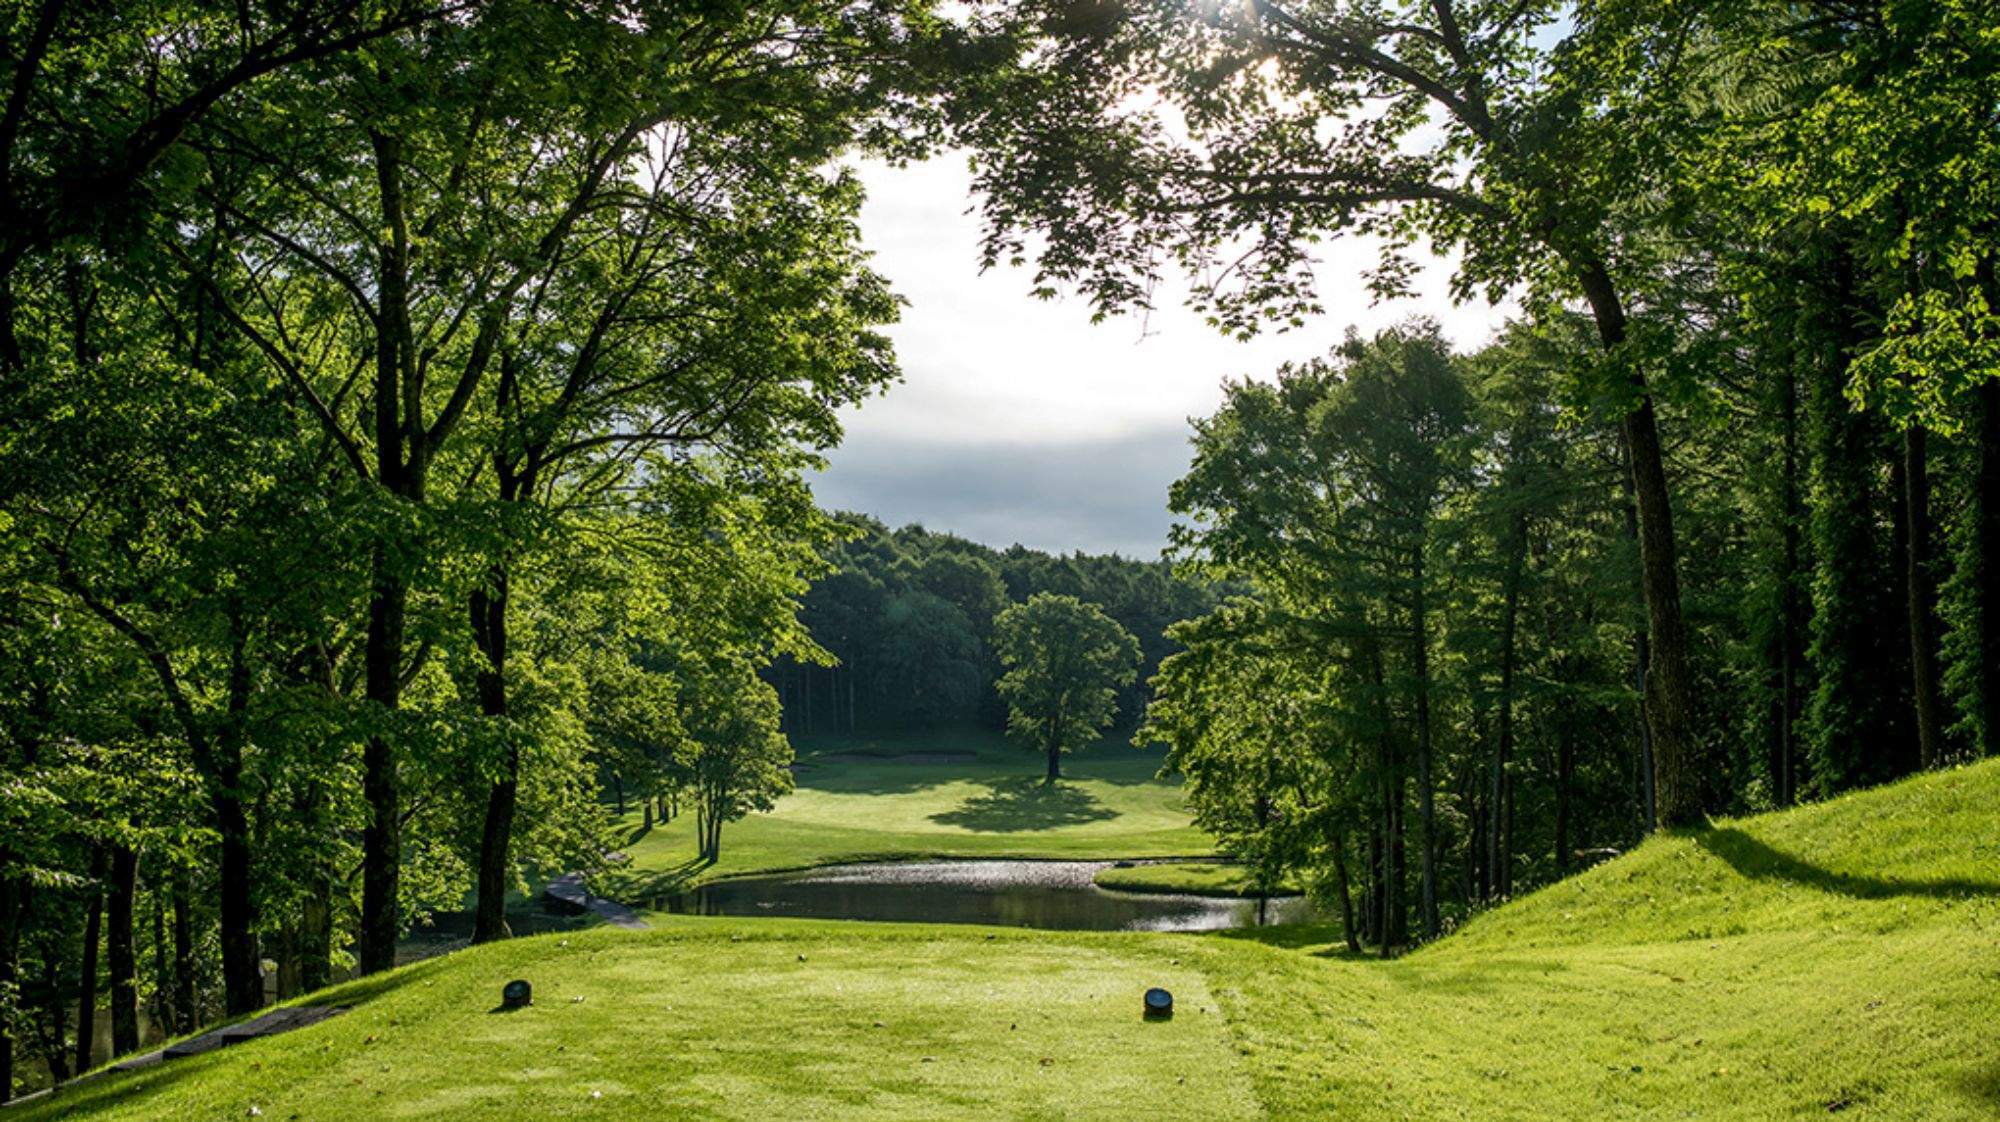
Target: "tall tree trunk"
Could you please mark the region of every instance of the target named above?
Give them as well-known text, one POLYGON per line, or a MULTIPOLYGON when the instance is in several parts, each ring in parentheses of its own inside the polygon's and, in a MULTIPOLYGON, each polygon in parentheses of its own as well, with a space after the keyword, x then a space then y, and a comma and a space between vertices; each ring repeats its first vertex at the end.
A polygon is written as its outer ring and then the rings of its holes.
MULTIPOLYGON (((367 815, 363 831, 363 896, 357 946, 360 970, 364 974, 384 971, 394 966, 396 937, 399 929, 400 805, 394 750, 386 733, 377 732, 366 741, 363 752, 363 796, 367 815)), ((377 550, 366 650, 366 697, 387 715, 399 708, 406 591, 386 548, 377 550)))
POLYGON ((1351 895, 1348 869, 1345 857, 1344 839, 1340 831, 1335 830, 1331 843, 1340 907, 1343 937, 1350 953, 1358 955, 1363 950, 1356 927, 1355 914, 1351 895))
POLYGON ((1514 686, 1520 589, 1525 565, 1527 538, 1526 514, 1518 511, 1510 522, 1507 567, 1504 578, 1501 631, 1499 711, 1497 717, 1497 745, 1493 763, 1488 822, 1489 838, 1487 884, 1495 897, 1503 897, 1510 891, 1511 856, 1504 848, 1501 808, 1505 805, 1509 781, 1508 770, 1513 748, 1514 686))
MULTIPOLYGON (((500 777, 491 784, 483 826, 477 878, 477 895, 473 943, 482 943, 507 938, 511 933, 504 915, 512 831, 518 791, 519 749, 512 734, 508 735, 500 777)), ((495 564, 489 571, 486 587, 474 591, 471 598, 472 634, 485 662, 477 674, 477 688, 482 714, 503 723, 509 711, 505 675, 508 637, 509 575, 504 565, 495 564)))
POLYGON ((1406 787, 1388 718, 1384 669, 1379 644, 1371 640, 1367 645, 1366 655, 1374 691, 1381 779, 1382 833, 1379 952, 1382 958, 1391 957, 1395 947, 1407 942, 1407 914, 1404 902, 1403 881, 1406 870, 1403 839, 1403 807, 1406 796, 1406 787))
POLYGON ((108 903, 106 908, 107 952, 110 987, 110 1005, 113 1057, 136 1051, 139 1045, 138 1004, 134 918, 137 871, 137 853, 129 847, 121 845, 114 848, 111 859, 108 903))
POLYGON ((1802 599, 1799 594, 1802 505, 1799 484, 1797 369, 1787 361, 1782 374, 1782 568, 1779 575, 1780 659, 1780 714, 1774 784, 1779 805, 1791 805, 1797 798, 1798 720, 1801 710, 1799 673, 1804 625, 1799 616, 1802 599))
POLYGON ((196 989, 196 969, 190 879, 188 870, 180 869, 175 872, 172 883, 172 922, 174 946, 174 977, 173 1000, 177 1022, 191 1030, 199 1025, 196 989))
MULTIPOLYGON (((323 847, 316 847, 308 856, 307 882, 299 911, 296 946, 298 987, 303 992, 314 992, 332 982, 332 960, 334 936, 333 897, 339 875, 329 852, 323 847)), ((331 830, 327 819, 329 793, 324 784, 312 778, 303 785, 295 804, 298 820, 309 830, 317 834, 331 830)), ((327 675, 320 684, 333 696, 339 688, 332 675, 332 661, 328 659, 321 663, 327 675)))
POLYGON ((1420 835, 1420 886, 1422 921, 1426 938, 1435 938, 1440 932, 1440 922, 1436 885, 1436 824, 1431 719, 1427 601, 1423 545, 1420 540, 1413 555, 1412 582, 1413 665, 1416 678, 1417 767, 1419 791, 1420 835))
POLYGON ((1567 875, 1570 870, 1572 847, 1571 836, 1571 792, 1574 763, 1574 739, 1572 723, 1567 716, 1557 716, 1558 726, 1556 750, 1557 755, 1554 779, 1555 808, 1554 815, 1554 833, 1555 861, 1559 875, 1567 875))
MULTIPOLYGON (((1650 647, 1647 628, 1642 626, 1633 633, 1634 667, 1634 686, 1641 710, 1639 723, 1638 814, 1641 835, 1652 832, 1658 825, 1652 726, 1646 711, 1650 664, 1650 647)), ((1619 437, 1624 519, 1628 536, 1636 547, 1641 543, 1629 444, 1621 430, 1619 437)), ((1643 592, 1640 605, 1644 607, 1643 592)))
MULTIPOLYGON (((1480 788, 1477 775, 1466 787, 1466 867, 1462 873, 1466 881, 1466 908, 1469 912, 1487 900, 1492 900, 1492 882, 1486 878, 1486 868, 1492 865, 1492 832, 1487 824, 1492 821, 1486 812, 1488 797, 1480 788)), ((1492 771, 1492 762, 1488 762, 1485 770, 1492 771)))
MULTIPOLYGON (((397 138, 370 131, 385 234, 377 251, 379 300, 373 418, 376 449, 376 482, 392 496, 410 503, 422 503, 425 479, 420 386, 409 318, 409 228, 403 200, 401 143, 397 138)), ((363 750, 363 798, 367 808, 363 836, 363 896, 357 944, 360 971, 365 975, 393 968, 400 921, 400 795, 396 769, 396 749, 387 732, 371 734, 363 750)), ((386 717, 400 709, 408 590, 394 542, 380 541, 372 552, 369 620, 365 643, 365 697, 386 717)))
POLYGON ((1060 780, 1060 762, 1065 706, 1059 702, 1056 713, 1052 716, 1047 749, 1048 753, 1045 783, 1052 785, 1060 780))
POLYGON ((1931 527, 1926 432, 1920 425, 1912 425, 1904 431, 1904 477, 1907 536, 1905 564, 1906 604, 1914 708, 1917 727, 1920 766, 1926 770, 1937 766, 1942 760, 1944 749, 1933 616, 1935 593, 1930 567, 1931 527))
POLYGON ((106 855, 102 845, 93 845, 91 858, 89 898, 86 906, 84 936, 78 979, 78 1013, 74 1068, 79 1074, 92 1068, 98 994, 99 953, 102 942, 102 924, 106 869, 106 855))
MULTIPOLYGON (((1693 693, 1688 644, 1679 591, 1677 550, 1664 458, 1652 396, 1641 369, 1628 363, 1630 405, 1620 424, 1629 455, 1649 644, 1645 701, 1650 737, 1656 821, 1668 828, 1698 823, 1703 815, 1697 743, 1691 732, 1693 693)), ((1606 351, 1618 355, 1627 337, 1626 317, 1614 283, 1601 262, 1589 259, 1579 265, 1578 276, 1606 351)))
MULTIPOLYGON (((19 953, 20 933, 25 924, 28 884, 24 877, 0 876, 0 987, 11 993, 17 988, 19 976, 19 953)), ((0 1103, 10 1102, 15 1079, 16 1053, 16 1035, 12 1019, 0 1017, 0 1103)), ((0 848, 0 867, 10 864, 13 856, 4 845, 0 848)))
POLYGON ((1366 859, 1366 881, 1364 885, 1361 914, 1364 942, 1381 944, 1381 921, 1384 911, 1381 901, 1384 875, 1383 866, 1383 827, 1379 818, 1370 826, 1366 859))
POLYGON ((301 906, 299 947, 299 985, 302 992, 314 992, 327 986, 332 980, 333 911, 331 879, 320 874, 309 888, 301 906))
POLYGON ((1804 400, 1811 451, 1810 525, 1814 568, 1810 655, 1816 683, 1809 711, 1809 753, 1812 787, 1823 796, 1889 776, 1881 761, 1887 750, 1883 691, 1893 683, 1883 681, 1879 602, 1883 591, 1875 534, 1877 521, 1871 477, 1881 468, 1866 416, 1852 407, 1845 393, 1851 352, 1854 287, 1851 263, 1838 251, 1807 290, 1815 316, 1807 321, 1802 352, 1807 361, 1804 400))
POLYGON ((184 1029, 178 1026, 171 1000, 171 976, 172 956, 166 927, 164 886, 155 884, 149 894, 151 902, 151 942, 153 953, 153 979, 154 993, 152 1006, 155 1011, 156 1023, 164 1036, 174 1036, 193 1027, 184 1029))
POLYGON ((220 841, 218 908, 227 1013, 232 1016, 256 1010, 263 1004, 263 984, 252 881, 252 838, 241 789, 243 724, 249 697, 249 674, 244 637, 240 629, 232 650, 229 689, 229 720, 216 739, 216 774, 211 795, 220 841))
POLYGON ((1968 514, 1972 521, 1968 537, 1970 584, 1976 602, 1972 613, 1975 639, 1971 652, 1975 662, 1973 706, 1981 756, 2000 756, 2000 378, 1989 373, 1977 391, 1977 473, 1968 514))
POLYGON ((51 946, 46 948, 43 956, 42 987, 45 996, 43 1013, 47 1020, 45 1044, 42 1050, 52 1084, 61 1084, 68 1081, 75 1073, 70 1062, 70 1049, 66 1047, 67 1009, 61 995, 61 974, 63 966, 58 948, 51 946))

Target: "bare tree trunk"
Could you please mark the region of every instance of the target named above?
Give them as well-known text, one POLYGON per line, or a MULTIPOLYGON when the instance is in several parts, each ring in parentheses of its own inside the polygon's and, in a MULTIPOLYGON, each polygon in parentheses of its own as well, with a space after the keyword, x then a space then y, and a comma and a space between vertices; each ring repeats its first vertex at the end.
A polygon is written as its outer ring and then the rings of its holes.
MULTIPOLYGON (((1633 400, 1620 425, 1628 452, 1641 566, 1641 589, 1646 608, 1650 663, 1646 671, 1645 703, 1649 728, 1656 821, 1669 828, 1699 823, 1703 815, 1699 778, 1701 765, 1689 727, 1692 717, 1693 687, 1678 579, 1677 548, 1664 461, 1652 396, 1640 369, 1631 365, 1628 375, 1633 400)), ((1625 341, 1627 328, 1624 309, 1610 275, 1600 261, 1582 261, 1577 275, 1590 306, 1605 350, 1617 353, 1625 341)))
POLYGON ((172 886, 172 921, 174 944, 174 985, 173 998, 177 1022, 192 1029, 200 1024, 196 995, 196 970, 193 928, 191 918, 191 891, 188 871, 176 870, 172 886))
POLYGON ((1783 456, 1782 569, 1779 586, 1780 638, 1780 729, 1775 784, 1779 805, 1790 805, 1796 800, 1797 734, 1800 705, 1799 674, 1804 627, 1799 618, 1800 531, 1802 508, 1799 488, 1797 371, 1787 362, 1783 382, 1783 456))
POLYGON ((1064 706, 1060 703, 1056 713, 1052 718, 1052 723, 1047 744, 1047 771, 1044 782, 1052 785, 1060 780, 1060 771, 1061 739, 1063 731, 1064 706))
POLYGON ((1915 714, 1918 734, 1920 767, 1928 769, 1938 766, 1943 756, 1943 738, 1933 617, 1934 587, 1930 570, 1930 547, 1931 529, 1926 434, 1923 428, 1913 424, 1904 433, 1904 476, 1907 529, 1906 580, 1908 632, 1915 714))
POLYGON ((219 893, 218 898, 226 1009, 230 1016, 253 1011, 263 1005, 263 984, 252 880, 252 846, 250 826, 243 800, 242 783, 243 720, 249 704, 249 671, 243 630, 232 620, 238 631, 232 649, 228 693, 228 722, 216 738, 216 774, 211 780, 211 793, 220 841, 219 893))
MULTIPOLYGON (((1658 825, 1652 726, 1645 712, 1650 666, 1650 646, 1646 627, 1635 630, 1633 638, 1635 692, 1640 700, 1641 718, 1639 725, 1639 770, 1638 813, 1641 835, 1652 832, 1658 825)), ((1629 446, 1621 432, 1619 439, 1622 460, 1621 483, 1624 497, 1623 512, 1628 535, 1636 546, 1640 539, 1636 500, 1634 492, 1629 446)))
POLYGON ((150 892, 151 906, 154 993, 152 1002, 157 1023, 163 1035, 174 1036, 193 1027, 188 1025, 185 1029, 178 1026, 171 1000, 171 952, 166 929, 165 910, 165 895, 162 886, 155 884, 150 892))
POLYGON ((1336 829, 1332 839, 1332 848, 1340 906, 1343 936, 1350 953, 1358 955, 1363 950, 1356 927, 1354 907, 1351 896, 1348 870, 1344 852, 1344 839, 1336 829))
POLYGON ((1419 787, 1421 912, 1425 938, 1434 938, 1441 932, 1436 883, 1436 835, 1435 786, 1431 721, 1427 600, 1423 545, 1420 539, 1413 556, 1412 583, 1413 664, 1416 677, 1417 766, 1419 787))
MULTIPOLYGON (((24 925, 29 887, 25 877, 0 877, 0 985, 10 992, 16 988, 19 976, 19 952, 20 932, 24 925)), ((15 1077, 16 1055, 16 1041, 13 1025, 9 1019, 0 1019, 0 1104, 11 1100, 15 1077)), ((11 864, 11 855, 4 846, 0 846, 0 858, 7 858, 6 864, 11 864)))
MULTIPOLYGON (((406 396, 414 398, 418 389, 408 313, 409 230, 403 202, 400 140, 371 131, 378 191, 386 235, 378 247, 379 326, 377 336, 373 411, 377 483, 391 495, 408 502, 422 502, 424 486, 422 432, 405 422, 406 396)), ((357 945, 360 972, 368 975, 393 968, 400 921, 400 795, 396 771, 396 751, 386 732, 369 737, 363 751, 363 798, 368 811, 363 833, 363 897, 357 945)), ((386 715, 400 709, 408 592, 395 548, 384 540, 373 550, 369 619, 365 645, 365 697, 386 715)), ((421 401, 409 400, 406 409, 415 419, 421 401)))
POLYGON ((299 948, 299 985, 303 992, 314 992, 328 985, 332 979, 332 943, 333 929, 331 881, 322 875, 312 885, 302 905, 299 948))
POLYGON ((137 854, 130 848, 122 845, 114 848, 111 859, 109 897, 106 910, 107 954, 110 982, 110 1003, 113 1057, 136 1051, 139 1045, 138 1008, 134 920, 137 868, 137 854))
POLYGON ((1975 725, 1981 735, 1980 751, 1983 756, 2000 755, 2000 378, 1988 376, 1977 390, 1978 418, 1976 431, 1978 466, 1969 516, 1973 519, 1969 541, 1972 568, 1977 638, 1973 653, 1976 660, 1975 725))
POLYGON ((1505 804, 1510 780, 1508 773, 1513 748, 1514 686, 1520 591, 1526 556, 1527 530, 1525 513, 1517 513, 1510 523, 1507 569, 1504 579, 1501 628, 1500 681, 1497 744, 1493 765, 1488 822, 1490 834, 1487 884, 1495 897, 1504 897, 1510 890, 1511 858, 1504 845, 1502 808, 1505 804))
POLYGON ((1557 755, 1554 779, 1555 797, 1554 832, 1555 860, 1559 875, 1567 875, 1570 870, 1572 847, 1571 836, 1571 792, 1574 762, 1574 736, 1572 723, 1566 716, 1558 717, 1557 755))
POLYGON ((1371 641, 1367 646, 1366 656, 1374 689, 1382 783, 1382 824, 1380 956, 1386 958, 1407 939, 1407 918, 1402 884, 1406 870, 1403 837, 1403 806, 1406 796, 1405 784, 1386 710, 1384 671, 1379 645, 1371 641))
POLYGON ((92 1068, 98 992, 99 954, 102 941, 102 923, 106 869, 106 856, 102 845, 93 845, 90 868, 90 897, 86 906, 84 937, 78 980, 78 1015, 74 1068, 79 1074, 92 1068))
POLYGON ((67 1011, 61 996, 61 975, 63 964, 55 947, 46 948, 43 958, 42 986, 45 996, 43 1013, 47 1020, 42 1051, 53 1084, 65 1083, 75 1074, 70 1063, 70 1049, 66 1047, 67 1011))
MULTIPOLYGON (((501 777, 491 784, 483 826, 477 873, 477 893, 473 943, 482 943, 507 938, 511 933, 504 914, 512 830, 518 791, 519 748, 509 733, 501 777)), ((481 711, 485 717, 504 722, 509 712, 505 676, 508 639, 509 573, 498 563, 489 570, 486 587, 473 591, 470 607, 473 637, 486 663, 476 674, 481 711)), ((503 500, 513 497, 504 493, 508 488, 503 476, 503 500)))

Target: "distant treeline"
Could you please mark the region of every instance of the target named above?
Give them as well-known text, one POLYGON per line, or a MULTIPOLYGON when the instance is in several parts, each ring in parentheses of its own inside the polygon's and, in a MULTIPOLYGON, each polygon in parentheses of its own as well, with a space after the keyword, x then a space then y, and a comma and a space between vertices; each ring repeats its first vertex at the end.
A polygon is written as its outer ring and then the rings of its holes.
POLYGON ((821 666, 783 658, 767 673, 783 697, 785 730, 792 735, 879 731, 916 726, 975 722, 1000 729, 1007 714, 994 688, 1001 671, 991 645, 993 617, 1006 607, 1043 592, 1069 595, 1096 605, 1139 639, 1144 659, 1137 681, 1119 691, 1119 727, 1131 727, 1144 709, 1150 676, 1176 645, 1164 634, 1169 624, 1207 612, 1219 599, 1216 587, 1176 577, 1166 562, 1084 553, 1057 555, 1017 545, 1001 550, 914 524, 893 530, 865 515, 841 514, 856 536, 829 551, 834 568, 811 586, 801 617, 815 640, 839 662, 821 666))

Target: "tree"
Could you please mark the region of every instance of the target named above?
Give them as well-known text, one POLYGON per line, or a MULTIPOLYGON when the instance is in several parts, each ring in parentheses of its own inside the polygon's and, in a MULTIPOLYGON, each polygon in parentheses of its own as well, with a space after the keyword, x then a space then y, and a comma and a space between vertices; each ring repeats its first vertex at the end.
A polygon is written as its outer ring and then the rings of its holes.
POLYGON ((723 825, 755 811, 767 811, 794 786, 791 775, 792 748, 778 728, 779 708, 774 690, 740 662, 700 672, 687 688, 687 737, 676 752, 676 767, 695 802, 699 858, 711 864, 719 859, 723 825))
POLYGON ((1573 16, 1569 36, 1550 34, 1558 5, 1452 2, 1387 6, 1346 0, 1268 0, 1229 6, 1170 0, 1087 6, 1054 1, 990 6, 982 27, 1013 62, 968 84, 953 109, 960 138, 977 152, 987 225, 983 262, 1024 262, 1036 237, 1040 294, 1070 282, 1086 292, 1100 315, 1145 304, 1170 264, 1205 278, 1194 299, 1228 333, 1300 325, 1322 311, 1314 286, 1312 248, 1324 235, 1375 234, 1386 249, 1374 283, 1379 294, 1405 292, 1412 269, 1402 250, 1420 238, 1462 255, 1455 293, 1497 295, 1524 285, 1540 305, 1580 302, 1594 319, 1602 354, 1587 376, 1615 402, 1629 457, 1649 645, 1646 703, 1663 824, 1684 826, 1701 818, 1701 741, 1691 726, 1695 704, 1673 516, 1655 400, 1653 339, 1639 297, 1658 272, 1649 241, 1624 238, 1620 204, 1649 171, 1649 148, 1621 101, 1635 56, 1591 50, 1592 11, 1573 16), (1132 111, 1139 95, 1171 104, 1175 118, 1132 111))
POLYGON ((1203 617, 1176 625, 1172 634, 1186 649, 1165 659, 1155 680, 1155 695, 1134 743, 1166 742, 1168 768, 1186 777, 1186 798, 1199 826, 1215 835, 1225 849, 1249 862, 1267 885, 1289 876, 1334 897, 1349 950, 1360 953, 1365 925, 1354 906, 1349 859, 1354 836, 1367 834, 1375 763, 1370 746, 1380 732, 1370 721, 1364 691, 1342 678, 1357 672, 1354 662, 1326 658, 1324 638, 1304 621, 1277 610, 1268 601, 1247 597, 1229 601, 1203 617))
MULTIPOLYGON (((549 495, 580 503, 619 484, 637 451, 743 442, 829 444, 838 436, 831 411, 890 377, 887 346, 871 327, 893 316, 893 303, 853 250, 854 185, 819 169, 867 132, 887 89, 851 63, 896 22, 896 4, 855 12, 810 4, 775 12, 644 4, 617 11, 498 2, 432 33, 374 44, 362 66, 328 65, 291 74, 250 112, 207 121, 207 205, 186 221, 197 236, 167 247, 337 449, 347 480, 375 500, 364 689, 375 723, 364 750, 363 969, 387 969, 407 903, 399 887, 405 765, 429 751, 408 715, 405 690, 431 624, 410 607, 435 591, 463 604, 486 662, 478 689, 483 717, 505 721, 507 544, 481 541, 465 504, 516 512, 549 495), (484 553, 478 588, 438 589, 447 557, 484 553), (550 74, 535 61, 554 51, 593 76, 588 82, 550 74), (296 113, 328 123, 300 136, 296 113)), ((479 938, 497 938, 514 812, 509 752, 492 773, 481 843, 479 938)))
POLYGON ((1140 656, 1136 639, 1097 607, 1068 596, 1042 593, 1002 611, 994 620, 994 642, 1005 671, 997 686, 1009 707, 1008 732, 1047 754, 1046 782, 1059 781, 1061 754, 1078 749, 1099 737, 1116 716, 1116 690, 1133 679, 1140 656))

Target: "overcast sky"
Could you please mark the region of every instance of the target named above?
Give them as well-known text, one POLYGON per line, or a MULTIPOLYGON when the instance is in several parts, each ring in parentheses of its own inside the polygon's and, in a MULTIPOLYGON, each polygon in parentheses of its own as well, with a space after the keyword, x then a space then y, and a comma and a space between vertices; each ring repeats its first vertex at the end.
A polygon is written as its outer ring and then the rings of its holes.
POLYGON ((1326 316, 1301 330, 1236 344, 1205 325, 1170 292, 1144 322, 1128 316, 1092 326, 1083 300, 1036 301, 1027 270, 977 271, 978 222, 963 160, 946 157, 908 168, 864 167, 868 196, 861 223, 876 266, 908 302, 901 322, 891 328, 905 380, 846 415, 847 436, 815 488, 823 507, 870 513, 893 526, 915 521, 1002 548, 1016 542, 1051 551, 1119 552, 1150 559, 1166 542, 1166 489, 1188 464, 1187 419, 1216 409, 1223 378, 1266 376, 1283 362, 1325 353, 1353 323, 1367 332, 1414 314, 1432 315, 1462 348, 1488 339, 1505 314, 1482 303, 1453 308, 1445 292, 1446 271, 1434 268, 1421 279, 1419 298, 1372 307, 1360 275, 1374 255, 1359 241, 1325 246, 1319 270, 1326 316))

